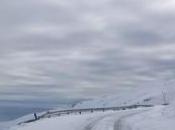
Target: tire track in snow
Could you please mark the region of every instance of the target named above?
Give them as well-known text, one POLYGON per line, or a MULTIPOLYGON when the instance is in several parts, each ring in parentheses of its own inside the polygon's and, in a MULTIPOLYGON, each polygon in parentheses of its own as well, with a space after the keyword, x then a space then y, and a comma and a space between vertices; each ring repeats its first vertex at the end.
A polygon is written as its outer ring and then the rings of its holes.
POLYGON ((97 124, 102 120, 105 119, 105 118, 110 116, 111 115, 113 114, 108 114, 110 115, 105 115, 97 118, 92 121, 86 125, 84 129, 82 130, 92 130, 95 126, 97 124))
POLYGON ((99 117, 95 119, 86 125, 86 127, 82 130, 122 130, 122 124, 123 120, 129 117, 133 116, 137 114, 143 113, 144 112, 149 110, 139 110, 137 111, 128 111, 119 113, 111 114, 99 117))
MULTIPOLYGON (((140 112, 134 112, 134 113, 130 113, 130 114, 124 115, 120 117, 120 118, 116 121, 114 125, 114 130, 122 130, 122 126, 124 125, 122 123, 126 118, 134 116, 134 115, 140 114, 150 110, 144 110, 140 112)), ((130 128, 127 128, 130 129, 130 128)), ((129 126, 128 127, 129 127, 129 126)))

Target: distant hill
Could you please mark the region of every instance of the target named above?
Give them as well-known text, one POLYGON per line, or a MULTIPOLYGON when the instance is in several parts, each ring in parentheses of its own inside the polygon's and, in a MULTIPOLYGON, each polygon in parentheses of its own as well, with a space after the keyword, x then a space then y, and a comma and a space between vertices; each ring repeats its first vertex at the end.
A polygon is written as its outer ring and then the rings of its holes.
POLYGON ((116 93, 116 95, 103 96, 103 97, 98 98, 80 102, 73 107, 76 108, 81 108, 98 107, 107 107, 120 106, 137 104, 148 105, 160 105, 165 103, 169 103, 174 104, 175 100, 175 88, 173 87, 168 87, 167 89, 163 88, 155 87, 148 87, 146 88, 123 92, 121 93, 116 93))

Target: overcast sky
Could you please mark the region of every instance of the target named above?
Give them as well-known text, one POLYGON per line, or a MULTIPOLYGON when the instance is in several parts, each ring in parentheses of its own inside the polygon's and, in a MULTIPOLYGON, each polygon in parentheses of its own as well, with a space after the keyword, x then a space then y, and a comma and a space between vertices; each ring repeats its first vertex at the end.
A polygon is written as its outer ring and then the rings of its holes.
POLYGON ((149 87, 162 85, 167 78, 173 80, 175 73, 175 0, 83 0, 1 0, 0 3, 0 100, 4 102, 7 101, 54 101, 66 99, 75 99, 88 98, 112 94, 122 91, 129 91, 134 88, 141 89, 144 87, 149 87))

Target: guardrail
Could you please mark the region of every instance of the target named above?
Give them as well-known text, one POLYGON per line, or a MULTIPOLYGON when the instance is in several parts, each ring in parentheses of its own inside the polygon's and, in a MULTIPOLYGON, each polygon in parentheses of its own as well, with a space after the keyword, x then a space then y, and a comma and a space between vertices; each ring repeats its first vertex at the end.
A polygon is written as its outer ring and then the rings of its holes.
POLYGON ((66 110, 52 111, 48 111, 45 113, 37 117, 37 120, 36 118, 34 119, 29 120, 22 122, 19 123, 19 125, 21 124, 33 122, 44 118, 49 118, 55 116, 67 115, 72 113, 76 113, 81 114, 84 112, 92 112, 90 113, 97 111, 104 111, 102 112, 110 110, 118 111, 121 110, 134 109, 144 107, 153 107, 153 105, 131 105, 129 106, 113 107, 96 108, 92 108, 80 109, 72 109, 66 110))

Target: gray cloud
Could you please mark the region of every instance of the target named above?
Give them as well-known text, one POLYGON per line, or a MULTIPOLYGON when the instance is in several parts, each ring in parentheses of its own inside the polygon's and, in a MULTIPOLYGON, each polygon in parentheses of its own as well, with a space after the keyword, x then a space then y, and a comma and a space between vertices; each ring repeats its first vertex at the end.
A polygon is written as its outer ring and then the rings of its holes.
POLYGON ((27 101, 31 101, 35 100, 40 101, 47 100, 47 101, 63 99, 74 99, 89 98, 102 95, 111 94, 136 88, 149 87, 155 86, 159 87, 165 82, 164 79, 174 79, 174 58, 175 60, 174 28, 175 16, 173 12, 175 10, 173 1, 160 1, 118 0, 96 0, 92 2, 88 0, 74 0, 70 1, 52 0, 40 0, 36 1, 32 0, 28 1, 16 0, 10 2, 2 0, 0 10, 0 77, 0 100, 12 100, 18 101, 22 98, 27 101))

